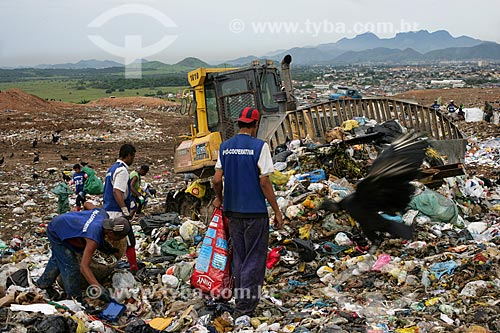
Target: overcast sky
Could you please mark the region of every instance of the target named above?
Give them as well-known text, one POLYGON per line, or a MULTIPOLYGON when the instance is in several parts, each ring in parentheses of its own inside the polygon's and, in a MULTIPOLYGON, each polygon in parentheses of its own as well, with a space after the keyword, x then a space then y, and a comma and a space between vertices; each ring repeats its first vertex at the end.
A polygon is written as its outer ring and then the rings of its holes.
POLYGON ((52 63, 76 62, 82 59, 116 60, 123 63, 137 56, 169 63, 175 63, 191 55, 213 64, 242 56, 253 55, 261 56, 276 50, 332 42, 371 30, 380 37, 393 37, 397 32, 424 29, 434 31, 442 29, 447 30, 454 36, 465 35, 484 40, 500 42, 500 0, 413 0, 264 0, 243 1, 227 0, 192 0, 188 1, 150 0, 125 1, 121 0, 0 0, 0 67, 52 63))

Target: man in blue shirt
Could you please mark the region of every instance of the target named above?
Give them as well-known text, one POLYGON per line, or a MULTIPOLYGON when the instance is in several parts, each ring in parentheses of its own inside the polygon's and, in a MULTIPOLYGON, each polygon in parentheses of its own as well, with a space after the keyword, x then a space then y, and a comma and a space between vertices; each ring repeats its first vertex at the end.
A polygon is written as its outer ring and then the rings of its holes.
POLYGON ((107 214, 103 209, 99 209, 87 202, 84 207, 88 209, 80 212, 70 212, 55 217, 49 224, 46 231, 51 245, 52 254, 43 274, 36 282, 37 286, 42 289, 46 289, 49 293, 54 291, 52 286, 60 273, 62 277, 62 281, 67 297, 82 301, 82 296, 80 286, 80 272, 90 285, 100 289, 99 298, 109 303, 110 298, 107 290, 102 287, 95 277, 90 267, 93 255, 96 249, 103 249, 106 243, 105 237, 111 240, 119 240, 125 237, 131 229, 129 221, 122 217, 109 219, 107 214), (82 254, 80 263, 76 253, 82 254))
POLYGON ((440 110, 440 106, 437 100, 435 100, 433 104, 431 105, 431 109, 432 107, 435 111, 439 111, 440 110))
POLYGON ((274 171, 273 164, 268 144, 262 140, 256 138, 257 126, 260 116, 258 110, 248 107, 243 109, 238 120, 240 130, 237 135, 221 144, 213 182, 216 195, 213 205, 219 208, 224 201, 224 215, 229 218, 229 232, 233 247, 233 273, 235 280, 235 290, 236 308, 233 316, 252 315, 258 304, 265 275, 269 233, 269 221, 266 198, 275 213, 275 227, 282 228, 283 218, 278 206, 269 177, 274 171))
POLYGON ((454 115, 455 112, 458 108, 454 102, 454 100, 450 100, 450 102, 447 107, 448 112, 452 115, 454 115))
MULTIPOLYGON (((131 213, 135 208, 135 203, 132 199, 132 192, 129 172, 129 168, 134 162, 136 150, 134 146, 130 144, 125 144, 121 146, 119 153, 119 158, 109 169, 106 174, 105 179, 103 198, 103 207, 109 215, 110 219, 123 216, 128 219, 132 218, 131 213)), ((127 239, 127 245, 126 255, 132 271, 138 270, 135 248, 135 237, 131 229, 127 239)))

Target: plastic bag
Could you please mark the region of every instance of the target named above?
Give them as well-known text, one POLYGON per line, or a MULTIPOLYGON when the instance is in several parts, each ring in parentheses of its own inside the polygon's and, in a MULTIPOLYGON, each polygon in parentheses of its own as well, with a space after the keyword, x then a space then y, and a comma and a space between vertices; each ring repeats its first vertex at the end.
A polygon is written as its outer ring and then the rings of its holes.
POLYGON ((165 241, 161 246, 161 254, 164 255, 170 255, 168 254, 174 255, 181 256, 189 253, 189 250, 184 243, 182 243, 173 238, 165 241))
POLYGON ((58 205, 57 214, 61 214, 65 213, 69 211, 69 196, 72 192, 71 188, 65 183, 64 182, 60 182, 50 191, 58 196, 58 205))
POLYGON ((316 258, 317 254, 314 249, 314 245, 312 241, 297 238, 292 240, 292 243, 295 244, 300 258, 304 261, 306 262, 310 262, 314 260, 316 258))
POLYGON ((21 269, 11 274, 7 277, 6 285, 6 289, 7 288, 12 285, 23 287, 25 288, 29 286, 28 275, 28 270, 26 269, 21 269))
POLYGON ((58 196, 65 195, 67 196, 73 193, 71 189, 66 183, 62 182, 60 182, 50 191, 58 196))
POLYGON ((284 185, 288 182, 289 178, 287 175, 277 170, 274 170, 274 173, 269 176, 269 178, 273 184, 278 185, 284 185))
POLYGON ((206 185, 201 184, 201 182, 200 180, 196 180, 190 184, 185 191, 185 192, 190 194, 200 199, 204 197, 206 192, 206 185))
POLYGON ((113 292, 112 296, 117 302, 121 302, 131 297, 131 293, 130 290, 134 288, 136 283, 134 276, 129 271, 124 271, 122 272, 118 272, 114 274, 112 278, 113 292))
POLYGON ((458 214, 458 209, 454 203, 449 199, 445 197, 440 194, 430 190, 426 190, 418 195, 414 196, 409 204, 410 208, 418 210, 422 213, 428 216, 433 220, 438 220, 442 222, 448 222, 455 224, 457 220, 458 214))
POLYGON ((84 166, 81 170, 87 174, 87 179, 85 180, 84 187, 84 192, 93 195, 98 195, 103 193, 104 189, 104 185, 102 181, 99 177, 97 177, 94 170, 86 166, 84 166))
POLYGON ((199 289, 205 293, 209 293, 211 297, 218 298, 227 299, 231 298, 231 274, 230 270, 231 264, 231 258, 228 243, 228 233, 227 229, 228 219, 224 217, 221 209, 215 209, 212 218, 205 235, 194 270, 190 280, 192 286, 199 289))

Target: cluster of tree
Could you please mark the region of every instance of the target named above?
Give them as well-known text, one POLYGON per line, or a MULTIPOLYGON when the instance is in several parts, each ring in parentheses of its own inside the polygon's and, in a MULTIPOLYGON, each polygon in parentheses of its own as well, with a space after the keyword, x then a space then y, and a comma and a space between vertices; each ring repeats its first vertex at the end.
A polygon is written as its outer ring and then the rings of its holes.
POLYGON ((187 86, 188 84, 186 75, 178 73, 163 76, 153 77, 144 77, 140 79, 111 78, 105 78, 90 80, 87 84, 87 86, 92 88, 116 91, 123 91, 126 89, 134 89, 149 88, 165 86, 187 86))
POLYGON ((500 83, 500 79, 495 78, 491 77, 477 77, 473 78, 467 78, 464 80, 467 85, 475 86, 487 83, 500 83))
POLYGON ((109 77, 109 75, 115 75, 118 77, 123 77, 123 68, 113 67, 114 68, 95 69, 91 68, 83 69, 45 69, 29 68, 7 69, 0 69, 0 82, 7 82, 24 81, 36 79, 59 79, 63 78, 72 79, 89 79, 101 77, 109 77))

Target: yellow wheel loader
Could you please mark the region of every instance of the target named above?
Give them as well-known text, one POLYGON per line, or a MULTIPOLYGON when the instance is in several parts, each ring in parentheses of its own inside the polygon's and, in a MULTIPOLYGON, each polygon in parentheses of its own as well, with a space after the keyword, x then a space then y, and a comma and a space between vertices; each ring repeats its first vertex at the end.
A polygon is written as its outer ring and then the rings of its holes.
POLYGON ((449 163, 462 162, 465 152, 465 141, 462 134, 453 122, 439 111, 410 102, 385 98, 372 98, 333 100, 297 109, 290 72, 291 56, 287 54, 281 62, 281 71, 275 66, 273 61, 254 61, 250 66, 242 68, 199 68, 188 73, 189 89, 183 93, 184 97, 180 113, 193 115, 194 121, 189 135, 184 136, 175 151, 174 164, 175 173, 184 173, 188 179, 197 179, 184 187, 171 190, 166 199, 166 212, 175 211, 182 215, 197 219, 211 216, 210 203, 214 195, 210 182, 218 156, 219 147, 222 142, 234 136, 239 131, 237 120, 242 109, 246 107, 257 108, 261 114, 257 137, 268 142, 272 151, 287 140, 304 139, 314 142, 325 143, 325 134, 330 130, 341 125, 345 121, 358 117, 374 119, 379 123, 394 119, 407 128, 412 128, 426 132, 440 143, 439 147, 444 147, 449 163))

